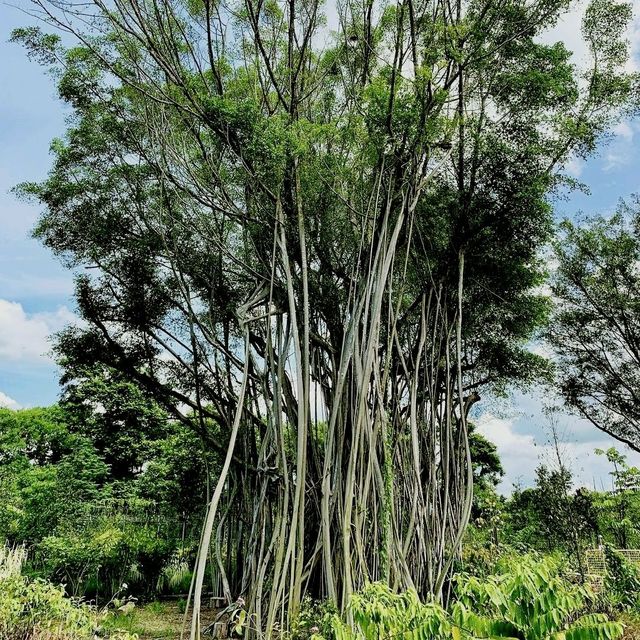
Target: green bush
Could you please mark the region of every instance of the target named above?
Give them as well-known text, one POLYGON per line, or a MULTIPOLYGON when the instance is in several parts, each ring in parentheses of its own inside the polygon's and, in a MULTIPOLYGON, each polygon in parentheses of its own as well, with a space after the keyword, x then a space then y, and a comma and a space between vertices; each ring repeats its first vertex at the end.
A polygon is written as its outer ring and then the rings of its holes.
POLYGON ((602 597, 605 608, 618 611, 640 611, 640 576, 637 568, 630 563, 608 543, 604 548, 606 567, 606 572, 602 597))
POLYGON ((456 598, 448 611, 435 603, 422 603, 413 589, 396 595, 386 585, 370 584, 351 598, 345 619, 333 614, 330 618, 330 634, 326 633, 322 625, 318 625, 317 634, 332 635, 338 640, 380 640, 390 638, 402 638, 406 640, 460 640, 464 638, 526 640, 615 640, 623 634, 623 625, 609 620, 604 613, 589 613, 589 607, 594 601, 593 595, 587 588, 571 583, 561 574, 559 562, 555 559, 526 556, 511 564, 508 571, 483 579, 462 575, 456 577, 456 598))
POLYGON ((65 583, 72 594, 108 600, 126 582, 139 594, 149 592, 156 587, 170 556, 172 542, 159 535, 156 529, 125 514, 117 513, 97 516, 73 527, 60 528, 34 546, 35 567, 44 578, 65 583))
POLYGON ((302 601, 300 611, 292 623, 290 634, 291 640, 305 640, 316 634, 331 635, 332 631, 332 621, 337 611, 336 606, 330 601, 318 601, 306 596, 302 601))
MULTIPOLYGON (((43 580, 30 580, 21 574, 21 568, 26 556, 23 548, 11 549, 7 547, 0 547, 0 639, 5 640, 93 640, 100 627, 104 615, 88 605, 66 597, 63 587, 57 586, 43 580)), ((108 637, 112 640, 135 640, 135 636, 115 629, 108 637)))
POLYGON ((446 611, 435 603, 421 603, 415 591, 409 590, 400 594, 393 593, 386 585, 379 583, 367 584, 362 591, 353 595, 350 600, 347 612, 347 619, 354 622, 345 621, 335 614, 330 617, 330 629, 336 640, 377 640, 400 637, 409 640, 442 640, 452 638, 455 634, 452 623, 446 611))
POLYGON ((452 608, 452 614, 457 623, 477 637, 509 637, 527 640, 614 640, 622 635, 623 627, 620 623, 610 621, 606 615, 588 612, 595 599, 588 587, 572 583, 561 574, 561 562, 554 558, 529 555, 511 564, 507 572, 481 580, 465 575, 457 576, 457 601, 452 608))
POLYGON ((34 640, 38 638, 73 640, 93 637, 97 619, 87 607, 73 602, 65 597, 64 589, 41 580, 30 581, 20 575, 0 580, 0 637, 6 640, 34 640))

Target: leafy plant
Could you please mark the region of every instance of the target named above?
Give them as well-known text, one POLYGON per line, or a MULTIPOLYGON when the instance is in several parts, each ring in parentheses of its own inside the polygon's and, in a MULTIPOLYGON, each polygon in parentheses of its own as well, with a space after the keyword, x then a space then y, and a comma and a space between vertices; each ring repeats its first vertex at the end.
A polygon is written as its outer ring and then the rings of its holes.
POLYGON ((610 621, 606 615, 598 613, 588 613, 588 605, 593 602, 594 596, 587 587, 570 583, 561 573, 560 563, 554 559, 530 555, 511 565, 508 572, 481 580, 465 575, 456 576, 458 600, 452 608, 452 614, 459 626, 476 637, 509 637, 527 640, 614 640, 623 634, 623 626, 619 623, 610 621))
POLYGON ((633 548, 639 543, 638 519, 640 515, 640 471, 635 467, 629 466, 626 457, 611 446, 608 450, 595 449, 595 454, 604 455, 612 466, 611 474, 613 482, 612 491, 602 494, 598 502, 602 529, 618 548, 633 548))
MULTIPOLYGON (((0 637, 4 640, 90 640, 94 638, 104 616, 88 605, 66 597, 64 588, 43 580, 31 580, 20 574, 26 555, 23 548, 12 549, 5 547, 0 549, 0 637)), ((135 640, 136 637, 116 628, 109 636, 112 640, 135 640)))
POLYGON ((638 570, 610 545, 606 544, 604 548, 606 572, 602 594, 605 605, 609 608, 616 610, 640 610, 640 576, 638 570))
POLYGON ((397 595, 384 584, 369 584, 359 593, 353 595, 348 606, 345 619, 334 614, 331 618, 331 632, 337 640, 389 640, 393 638, 408 640, 427 640, 474 638, 493 639, 506 638, 524 640, 615 640, 623 634, 623 624, 611 621, 604 613, 590 613, 588 607, 593 601, 593 594, 585 587, 571 583, 560 573, 561 565, 555 559, 526 556, 515 562, 511 562, 507 572, 481 579, 462 574, 456 576, 456 599, 448 611, 435 602, 422 603, 413 589, 397 595))
POLYGON ((383 583, 372 583, 365 586, 362 591, 353 595, 350 600, 347 611, 347 622, 334 613, 330 620, 331 631, 337 640, 350 640, 354 639, 373 640, 402 637, 414 640, 449 638, 455 636, 454 627, 446 611, 439 604, 421 602, 415 590, 408 590, 400 594, 395 594, 383 583))
POLYGON ((293 621, 291 629, 291 636, 292 640, 305 639, 317 634, 326 635, 331 635, 333 616, 338 613, 335 604, 330 601, 322 601, 314 600, 307 596, 302 601, 300 611, 297 616, 293 621))

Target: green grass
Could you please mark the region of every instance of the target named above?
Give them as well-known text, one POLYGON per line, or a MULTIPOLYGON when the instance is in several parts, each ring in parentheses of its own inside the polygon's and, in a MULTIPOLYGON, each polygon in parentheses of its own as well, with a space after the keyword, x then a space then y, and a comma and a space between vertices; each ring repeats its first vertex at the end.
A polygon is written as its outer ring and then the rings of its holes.
MULTIPOLYGON (((178 640, 183 624, 183 617, 184 609, 180 602, 163 602, 155 601, 150 603, 139 606, 128 612, 112 611, 107 618, 104 624, 105 632, 116 629, 139 635, 139 640, 178 640)), ((206 625, 213 621, 217 611, 205 608, 202 612, 202 624, 206 625)))
POLYGON ((106 629, 121 629, 133 634, 137 634, 141 640, 156 639, 179 638, 182 625, 182 616, 175 606, 159 602, 153 602, 149 604, 138 607, 127 613, 115 611, 109 615, 104 625, 106 629))

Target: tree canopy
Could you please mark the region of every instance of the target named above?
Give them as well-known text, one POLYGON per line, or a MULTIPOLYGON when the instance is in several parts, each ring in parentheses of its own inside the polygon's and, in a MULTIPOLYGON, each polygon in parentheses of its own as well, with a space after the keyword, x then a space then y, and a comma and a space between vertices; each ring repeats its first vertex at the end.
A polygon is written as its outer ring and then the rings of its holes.
POLYGON ((640 376, 640 209, 636 199, 621 206, 613 216, 593 218, 586 226, 566 221, 561 226, 562 234, 556 244, 558 267, 553 284, 553 292, 557 299, 557 306, 549 331, 549 338, 558 355, 558 373, 562 393, 568 406, 606 433, 640 451, 640 407, 638 395, 640 376))

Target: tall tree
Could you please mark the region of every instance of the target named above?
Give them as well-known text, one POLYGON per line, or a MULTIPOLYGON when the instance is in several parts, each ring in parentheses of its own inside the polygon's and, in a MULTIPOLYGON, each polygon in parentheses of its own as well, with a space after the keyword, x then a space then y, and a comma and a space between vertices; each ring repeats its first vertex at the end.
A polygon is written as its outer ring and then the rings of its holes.
POLYGON ((562 234, 556 245, 558 267, 553 284, 553 290, 558 302, 549 333, 550 341, 558 354, 557 369, 563 395, 568 406, 606 433, 640 451, 640 227, 640 203, 636 199, 627 205, 621 205, 615 215, 609 218, 595 218, 583 226, 567 221, 561 225, 562 234))
POLYGON ((343 2, 336 7, 337 31, 327 33, 319 1, 93 0, 80 6, 61 0, 35 0, 43 18, 76 36, 79 46, 64 51, 56 39, 29 28, 15 34, 33 53, 58 67, 60 92, 75 113, 64 140, 54 143, 55 165, 46 182, 22 187, 47 207, 35 234, 77 270, 77 301, 87 328, 66 331, 58 343, 67 360, 96 361, 121 372, 149 390, 175 418, 219 424, 226 437, 213 440, 226 457, 212 497, 195 574, 192 638, 199 636, 199 609, 207 552, 216 528, 215 555, 226 593, 242 593, 256 628, 270 634, 297 613, 303 592, 344 604, 364 580, 379 580, 439 597, 470 515, 473 476, 467 427, 467 414, 484 387, 529 379, 542 364, 524 345, 546 314, 546 303, 531 291, 543 276, 536 252, 551 230, 547 193, 559 179, 555 171, 571 150, 587 154, 617 108, 627 101, 633 80, 619 70, 627 52, 622 38, 630 6, 608 0, 594 0, 587 10, 583 28, 596 65, 581 79, 563 44, 545 45, 538 38, 570 6, 566 0, 399 0, 396 4, 343 2), (218 551, 224 538, 233 541, 225 557, 218 551))

